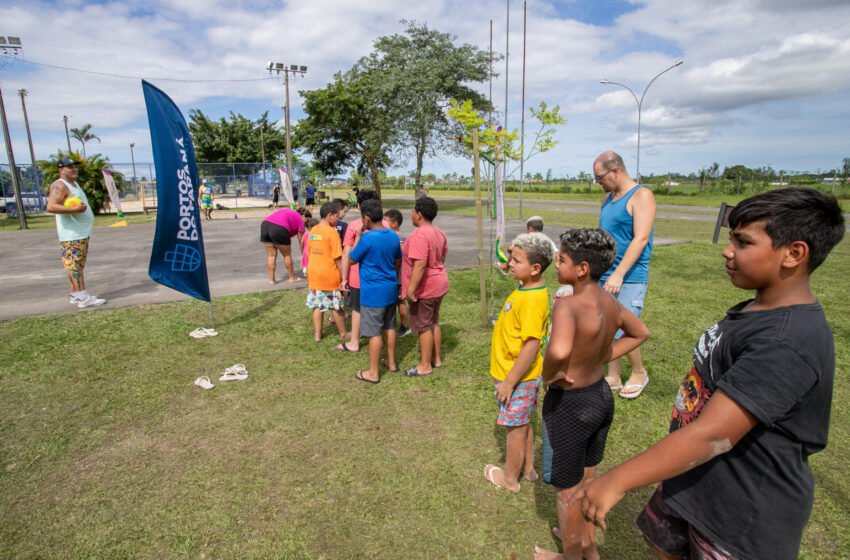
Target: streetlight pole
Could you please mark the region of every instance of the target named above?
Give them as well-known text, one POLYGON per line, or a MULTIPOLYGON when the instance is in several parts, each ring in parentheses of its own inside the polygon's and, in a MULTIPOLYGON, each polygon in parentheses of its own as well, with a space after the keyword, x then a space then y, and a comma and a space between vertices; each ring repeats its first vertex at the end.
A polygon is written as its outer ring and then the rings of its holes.
POLYGON ((10 168, 12 182, 18 213, 20 228, 26 230, 27 226, 25 215, 25 210, 21 194, 17 168, 14 157, 6 116, 5 108, 2 95, 2 90, 0 90, 0 116, 6 147, 8 161, 10 168))
POLYGON ((653 77, 647 85, 639 99, 633 90, 626 85, 618 82, 610 81, 606 79, 599 81, 604 85, 617 85, 623 87, 631 93, 637 103, 638 109, 637 149, 636 173, 638 184, 641 180, 640 175, 640 150, 641 128, 641 122, 642 104, 648 90, 657 78, 669 71, 683 64, 684 60, 680 60, 653 77))
MULTIPOLYGON (((138 194, 139 190, 136 185, 136 172, 134 156, 134 149, 135 143, 130 143, 131 156, 131 160, 133 175, 132 182, 134 189, 136 189, 138 194)), ((144 193, 142 188, 140 197, 142 202, 143 210, 145 206, 144 201, 144 193)))
POLYGON ((69 136, 68 120, 69 120, 67 115, 63 115, 63 119, 65 128, 66 136, 68 151, 69 157, 71 152, 70 134, 69 136))
POLYGON ((285 121, 285 143, 287 171, 291 179, 294 175, 292 167, 291 152, 290 119, 289 84, 289 74, 305 76, 308 67, 297 65, 287 65, 280 63, 268 62, 267 69, 270 73, 274 71, 278 74, 284 73, 285 99, 284 113, 285 121))

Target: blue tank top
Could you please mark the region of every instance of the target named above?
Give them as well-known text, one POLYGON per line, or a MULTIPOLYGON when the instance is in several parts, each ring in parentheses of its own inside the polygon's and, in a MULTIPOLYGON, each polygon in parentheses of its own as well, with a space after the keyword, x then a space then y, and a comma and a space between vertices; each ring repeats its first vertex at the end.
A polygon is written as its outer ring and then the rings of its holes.
POLYGON ((86 210, 82 213, 68 214, 55 214, 56 218, 56 223, 59 240, 63 242, 72 241, 88 238, 92 231, 94 216, 85 193, 81 187, 76 183, 72 184, 62 179, 58 179, 68 188, 71 197, 76 197, 81 199, 87 206, 86 210))
MULTIPOLYGON (((628 202, 642 185, 637 185, 624 196, 618 200, 612 202, 610 194, 603 203, 600 214, 600 228, 612 235, 617 245, 616 257, 612 266, 602 277, 599 281, 604 282, 620 263, 629 245, 634 237, 634 221, 627 209, 628 202)), ((654 227, 652 228, 648 242, 638 259, 626 274, 624 278, 624 283, 648 283, 649 264, 653 247, 654 233, 654 227)))

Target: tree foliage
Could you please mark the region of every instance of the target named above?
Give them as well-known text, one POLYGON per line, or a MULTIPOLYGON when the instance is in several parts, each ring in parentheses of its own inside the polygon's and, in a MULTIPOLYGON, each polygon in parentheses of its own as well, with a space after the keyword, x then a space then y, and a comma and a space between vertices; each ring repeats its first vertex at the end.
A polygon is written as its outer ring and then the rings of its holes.
POLYGON ((193 142, 197 159, 206 163, 219 163, 242 164, 237 166, 237 173, 251 173, 256 163, 264 160, 276 160, 285 149, 285 133, 268 120, 268 110, 255 121, 231 111, 228 118, 223 117, 217 121, 211 119, 197 109, 189 109, 189 127, 193 142))
POLYGON ((101 140, 96 134, 91 133, 92 125, 90 124, 86 124, 80 128, 71 128, 70 133, 75 139, 81 143, 83 158, 87 157, 86 156, 85 144, 93 140, 97 140, 99 144, 101 140))
POLYGON ((451 99, 469 99, 478 110, 488 110, 489 104, 486 98, 464 84, 486 81, 488 77, 489 54, 470 44, 454 45, 456 37, 430 28, 425 24, 401 20, 407 26, 404 33, 381 37, 374 42, 374 51, 359 61, 357 66, 364 72, 380 76, 377 102, 388 110, 394 120, 398 134, 395 148, 414 157, 416 186, 420 187, 424 158, 442 153, 454 152, 458 149, 455 139, 459 132, 455 122, 448 118, 447 111, 451 99))
POLYGON ((307 116, 295 126, 294 145, 307 151, 313 158, 314 165, 327 175, 337 175, 352 167, 362 174, 369 174, 374 188, 380 192, 381 184, 380 173, 392 164, 390 150, 397 137, 394 121, 391 114, 378 101, 378 76, 355 68, 347 72, 335 74, 334 81, 322 89, 300 92, 304 100, 304 110, 307 116))
MULTIPOLYGON (((80 154, 72 151, 67 153, 60 150, 51 160, 41 160, 36 163, 43 172, 43 182, 42 187, 46 193, 52 183, 59 179, 58 160, 64 157, 69 157, 78 162, 79 172, 77 182, 85 193, 92 211, 96 214, 101 212, 110 203, 102 171, 110 165, 108 159, 99 154, 94 154, 89 157, 81 157, 80 154)), ((119 192, 123 190, 124 176, 116 170, 109 168, 114 179, 119 192)))

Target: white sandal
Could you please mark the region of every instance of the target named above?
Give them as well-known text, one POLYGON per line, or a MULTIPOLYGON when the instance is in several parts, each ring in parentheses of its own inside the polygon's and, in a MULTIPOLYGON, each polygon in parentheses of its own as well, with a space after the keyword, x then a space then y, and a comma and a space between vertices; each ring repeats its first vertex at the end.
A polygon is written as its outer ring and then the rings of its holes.
POLYGON ((213 384, 207 376, 201 376, 194 381, 195 385, 203 389, 208 390, 214 388, 213 384))
POLYGON ((240 381, 244 380, 248 378, 248 372, 244 364, 236 364, 232 366, 225 369, 225 373, 218 379, 221 381, 240 381))
POLYGON ((198 339, 217 336, 218 332, 214 329, 200 327, 189 333, 189 336, 193 338, 198 339))

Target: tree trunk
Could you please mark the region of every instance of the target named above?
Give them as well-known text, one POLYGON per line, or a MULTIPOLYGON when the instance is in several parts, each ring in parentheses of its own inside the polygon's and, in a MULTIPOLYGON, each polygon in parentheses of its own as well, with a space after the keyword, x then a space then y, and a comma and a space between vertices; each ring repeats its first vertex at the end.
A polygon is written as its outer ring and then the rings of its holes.
POLYGON ((416 162, 415 185, 415 199, 419 199, 427 194, 422 183, 421 177, 422 175, 422 170, 424 163, 424 156, 426 145, 425 139, 423 137, 417 146, 416 153, 416 162))
POLYGON ((379 175, 379 170, 375 162, 374 158, 368 158, 367 156, 366 161, 374 190, 378 193, 379 197, 381 197, 381 187, 379 175))

